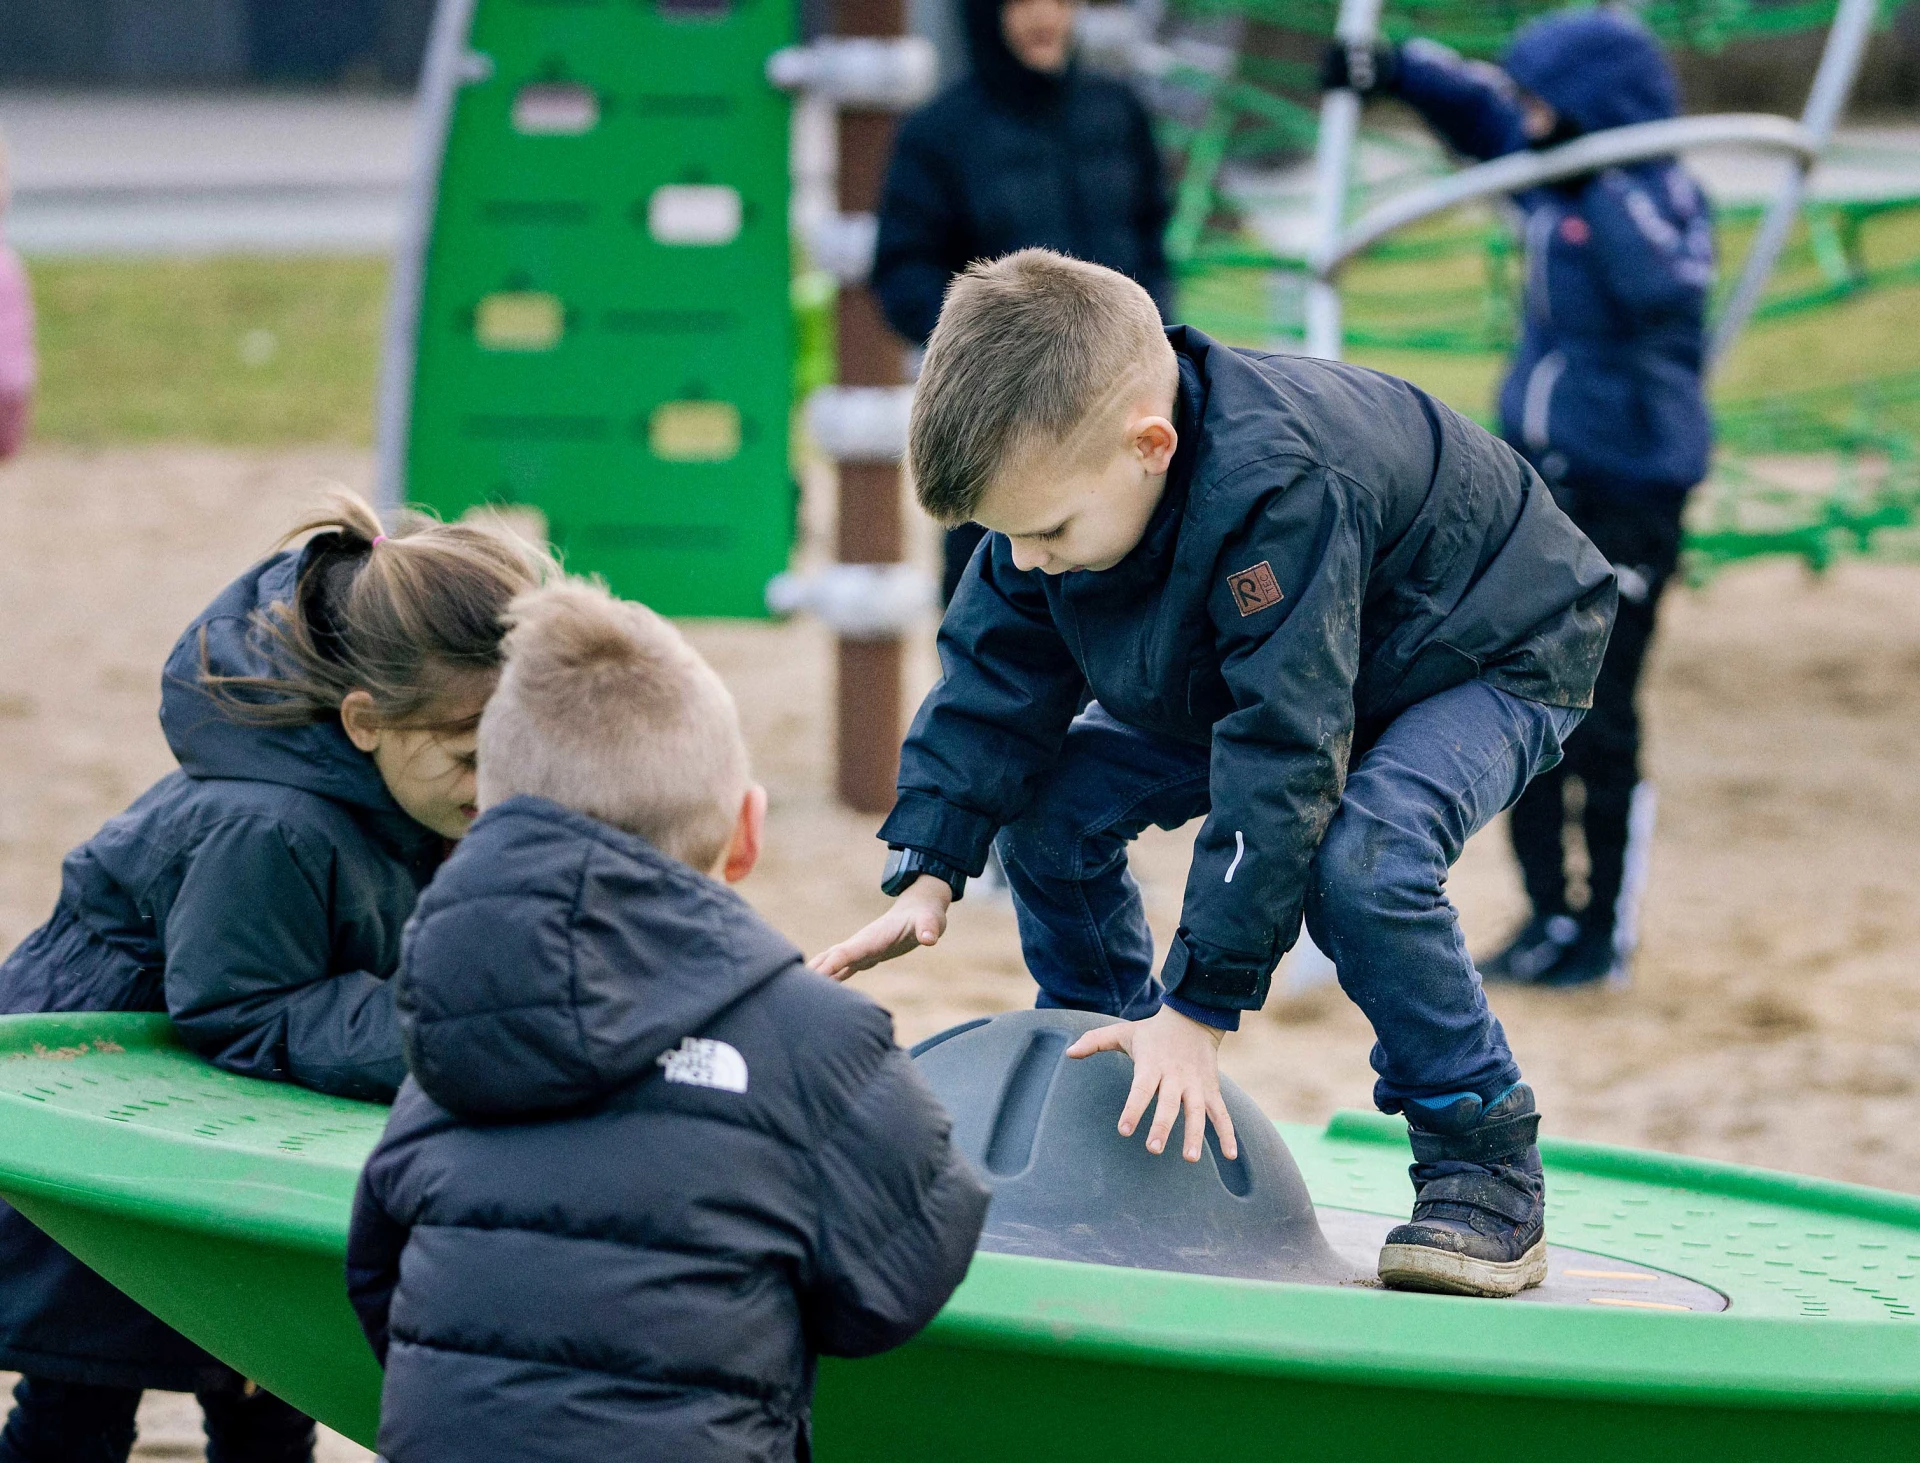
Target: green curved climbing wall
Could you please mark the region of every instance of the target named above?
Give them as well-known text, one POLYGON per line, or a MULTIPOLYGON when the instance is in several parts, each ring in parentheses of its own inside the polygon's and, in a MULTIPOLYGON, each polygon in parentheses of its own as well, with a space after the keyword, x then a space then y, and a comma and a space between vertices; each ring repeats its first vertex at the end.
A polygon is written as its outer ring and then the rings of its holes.
POLYGON ((764 80, 766 56, 792 38, 792 10, 784 0, 469 0, 457 31, 428 112, 445 116, 445 137, 416 297, 401 495, 449 517, 486 503, 537 507, 572 570, 602 574, 615 590, 677 615, 763 615, 763 585, 786 565, 794 516, 787 441, 792 357, 788 233, 788 100, 764 80))

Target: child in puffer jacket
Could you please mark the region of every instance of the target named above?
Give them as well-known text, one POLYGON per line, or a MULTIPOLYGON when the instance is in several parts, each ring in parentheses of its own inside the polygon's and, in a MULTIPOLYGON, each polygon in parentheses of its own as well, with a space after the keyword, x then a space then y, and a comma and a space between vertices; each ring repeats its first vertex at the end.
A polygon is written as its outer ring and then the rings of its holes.
POLYGON ((789 1463, 806 1458, 816 1356, 863 1356, 903 1343, 929 1321, 965 1275, 986 1212, 987 1190, 948 1142, 949 1120, 893 1039, 885 1011, 817 974, 726 885, 750 872, 760 848, 766 794, 750 782, 734 704, 716 675, 658 615, 576 581, 516 601, 503 678, 479 728, 479 820, 426 893, 406 937, 397 997, 410 1076, 359 1185, 348 1252, 349 1292, 386 1374, 378 1448, 389 1463, 562 1463, 621 1458, 697 1463, 789 1463))
POLYGON ((5 223, 10 201, 10 179, 4 139, 0 137, 0 462, 14 455, 23 444, 28 426, 37 374, 33 335, 33 314, 29 280, 18 254, 6 243, 5 223))

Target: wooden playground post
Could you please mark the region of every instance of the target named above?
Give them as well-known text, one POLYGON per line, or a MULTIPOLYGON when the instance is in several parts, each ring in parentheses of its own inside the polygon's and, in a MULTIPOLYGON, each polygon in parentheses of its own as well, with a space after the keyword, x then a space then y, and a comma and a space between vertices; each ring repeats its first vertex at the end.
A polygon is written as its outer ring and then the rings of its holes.
MULTIPOLYGON (((901 637, 842 638, 838 642, 835 734, 838 796, 849 808, 865 813, 884 813, 892 807, 902 735, 903 643, 901 637)), ((891 564, 901 559, 904 545, 899 468, 890 462, 844 461, 839 464, 837 558, 846 564, 891 564)), ((866 284, 844 284, 838 293, 837 352, 839 382, 845 386, 894 386, 903 383, 903 344, 886 324, 873 291, 866 284)), ((896 125, 892 111, 843 106, 838 109, 838 207, 844 215, 876 211, 896 125)), ((849 37, 897 37, 904 32, 903 0, 836 0, 835 19, 837 34, 849 37)))

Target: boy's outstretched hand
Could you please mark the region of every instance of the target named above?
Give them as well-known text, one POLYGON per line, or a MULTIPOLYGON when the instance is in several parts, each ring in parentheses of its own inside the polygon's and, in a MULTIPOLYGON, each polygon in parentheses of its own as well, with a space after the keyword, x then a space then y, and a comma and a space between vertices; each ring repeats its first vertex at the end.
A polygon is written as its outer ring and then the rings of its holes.
POLYGON ((945 931, 952 893, 948 884, 938 877, 922 876, 907 887, 885 913, 848 939, 815 956, 809 963, 812 970, 842 981, 859 972, 924 946, 933 946, 945 931))
POLYGON ((1123 1138, 1132 1136, 1150 1101, 1157 1100, 1146 1146, 1151 1153, 1163 1153, 1177 1115, 1185 1112, 1183 1158, 1197 1163, 1204 1147, 1206 1121, 1212 1119, 1224 1157, 1237 1158, 1237 1142, 1219 1085, 1217 1049, 1225 1033, 1192 1020, 1165 1006, 1153 1016, 1141 1021, 1120 1023, 1087 1031, 1066 1051, 1068 1057, 1081 1058, 1103 1051, 1125 1051, 1134 1063, 1134 1080, 1117 1127, 1123 1138))

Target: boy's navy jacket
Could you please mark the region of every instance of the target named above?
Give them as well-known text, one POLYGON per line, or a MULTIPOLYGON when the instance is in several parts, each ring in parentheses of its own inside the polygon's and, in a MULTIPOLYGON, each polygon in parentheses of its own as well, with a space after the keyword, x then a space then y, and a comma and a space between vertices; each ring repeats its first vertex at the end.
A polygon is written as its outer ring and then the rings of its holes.
MULTIPOLYGON (((0 965, 0 1011, 167 1011, 187 1046, 227 1070, 361 1098, 389 1099, 405 1073, 388 976, 398 964, 402 928, 444 850, 442 840, 402 813, 369 757, 352 746, 337 723, 275 728, 235 723, 198 687, 204 629, 206 663, 219 674, 272 675, 274 660, 248 622, 254 609, 291 600, 305 550, 270 556, 225 590, 179 639, 166 666, 159 719, 179 766, 66 858, 55 913, 0 965)), ((229 1374, 211 1358, 100 1280, 10 1209, 0 1210, 0 1366, 59 1379, 115 1385, 191 1388, 229 1374)))
MULTIPOLYGON (((1524 217, 1525 269, 1522 339, 1499 398, 1503 433, 1550 479, 1614 494, 1682 494, 1707 475, 1713 430, 1704 392, 1705 310, 1715 270, 1712 213, 1697 184, 1677 161, 1663 158, 1521 193, 1514 200, 1524 217)), ((1528 147, 1512 82, 1542 98, 1562 117, 1565 137, 1677 115, 1677 84, 1657 42, 1638 22, 1611 9, 1545 17, 1519 32, 1500 70, 1463 61, 1431 43, 1410 43, 1400 50, 1392 88, 1460 152, 1483 160, 1528 147)))
POLYGON ((976 552, 938 634, 944 675, 920 708, 902 753, 898 800, 879 836, 979 874, 994 832, 1022 814, 1058 752, 1086 688, 1119 721, 1210 748, 1211 811, 1196 842, 1178 939, 1172 940, 1164 980, 1184 1001, 1217 1009, 1258 1008, 1274 964, 1297 937, 1308 867, 1337 808, 1356 737, 1364 744, 1413 703, 1476 677, 1522 697, 1557 706, 1589 706, 1617 595, 1611 568, 1554 503, 1543 482, 1512 449, 1405 381, 1347 365, 1225 348, 1186 326, 1169 331, 1179 364, 1178 447, 1162 500, 1138 545, 1111 570, 1054 575, 1016 570, 1004 535, 991 534, 976 552))
POLYGON ((914 344, 923 344, 934 328, 949 281, 970 263, 1029 247, 1045 247, 1125 273, 1143 285, 1167 317, 1172 280, 1161 240, 1171 211, 1147 111, 1127 84, 1072 65, 1061 75, 1036 72, 1015 58, 1001 34, 1001 0, 965 0, 963 15, 973 64, 970 73, 906 119, 899 131, 880 204, 873 285, 892 328, 914 344))
POLYGON ((736 895, 634 836, 540 798, 517 797, 485 812, 420 902, 397 982, 411 1074, 360 1183, 348 1250, 349 1292, 386 1373, 379 1450, 394 1463, 623 1459, 743 1463, 804 1457, 815 1354, 862 1356, 899 1344, 927 1324, 965 1274, 985 1215, 988 1193, 948 1140, 949 1120, 893 1039, 889 1017, 867 999, 818 975, 736 895))

